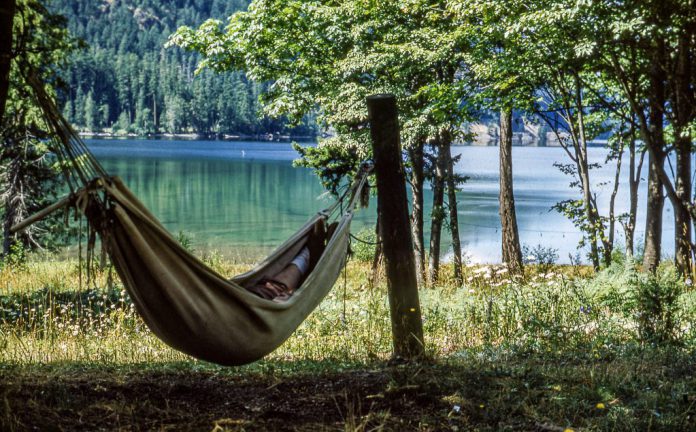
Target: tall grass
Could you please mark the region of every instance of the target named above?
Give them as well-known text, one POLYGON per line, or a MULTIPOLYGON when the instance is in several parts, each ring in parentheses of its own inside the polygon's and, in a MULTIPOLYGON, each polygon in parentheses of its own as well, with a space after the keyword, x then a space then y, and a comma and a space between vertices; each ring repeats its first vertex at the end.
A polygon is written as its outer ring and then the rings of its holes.
MULTIPOLYGON (((500 266, 467 266, 464 285, 458 286, 446 279, 437 287, 420 290, 427 352, 434 358, 489 355, 530 354, 535 353, 593 358, 614 355, 622 347, 653 343, 668 343, 693 349, 696 344, 696 293, 668 268, 663 269, 657 279, 647 280, 630 265, 621 263, 594 276, 586 276, 584 269, 549 266, 539 269, 530 268, 526 277, 514 279, 500 266)), ((76 261, 54 261, 43 259, 0 269, 0 362, 23 364, 70 361, 122 364, 126 363, 195 361, 163 344, 146 328, 120 284, 108 271, 92 271, 89 282, 76 261)), ((379 279, 374 289, 367 285, 369 264, 351 260, 331 293, 286 343, 271 355, 271 359, 298 360, 334 359, 349 362, 362 362, 388 358, 392 352, 389 312, 384 279, 379 279)), ((244 271, 246 266, 227 261, 214 253, 205 258, 222 273, 232 275, 244 271)))

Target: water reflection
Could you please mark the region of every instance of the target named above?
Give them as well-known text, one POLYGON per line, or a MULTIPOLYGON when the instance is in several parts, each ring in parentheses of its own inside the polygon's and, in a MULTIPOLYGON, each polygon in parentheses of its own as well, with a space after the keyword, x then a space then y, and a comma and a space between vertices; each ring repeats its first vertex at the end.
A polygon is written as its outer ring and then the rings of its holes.
MULTIPOLYGON (((297 155, 288 143, 120 140, 90 140, 88 144, 108 171, 121 176, 136 194, 173 233, 182 231, 191 238, 195 246, 226 250, 249 248, 267 251, 284 240, 314 213, 332 203, 310 170, 292 167, 292 161, 297 155)), ((513 151, 517 211, 521 242, 530 246, 541 245, 558 249, 561 260, 568 262, 568 254, 575 254, 580 236, 572 223, 551 209, 552 205, 563 199, 576 198, 576 192, 569 189, 569 179, 552 166, 555 161, 563 161, 565 156, 562 149, 515 147, 513 151)), ((498 153, 496 147, 456 147, 455 152, 463 154, 455 170, 471 177, 458 195, 461 239, 470 260, 480 262, 498 262, 500 258, 500 229, 498 213, 498 153)), ((354 228, 354 232, 375 222, 375 204, 370 209, 359 213, 354 228)), ((612 169, 593 170, 593 183, 599 184, 613 178, 612 169)), ((600 210, 604 213, 610 192, 607 186, 597 188, 600 210)), ((592 161, 602 162, 606 151, 598 148, 589 150, 592 161)), ((430 213, 431 194, 426 190, 426 216, 430 213)), ((665 232, 665 251, 670 251, 670 234, 665 232)), ((618 200, 619 213, 628 206, 627 202, 618 200)), ((671 218, 666 214, 665 227, 668 232, 671 218)), ((641 237, 643 227, 639 224, 637 238, 641 237)), ((639 222, 643 223, 642 201, 639 222)), ((622 189, 619 196, 627 196, 622 189)), ((644 200, 644 189, 640 196, 644 200)))

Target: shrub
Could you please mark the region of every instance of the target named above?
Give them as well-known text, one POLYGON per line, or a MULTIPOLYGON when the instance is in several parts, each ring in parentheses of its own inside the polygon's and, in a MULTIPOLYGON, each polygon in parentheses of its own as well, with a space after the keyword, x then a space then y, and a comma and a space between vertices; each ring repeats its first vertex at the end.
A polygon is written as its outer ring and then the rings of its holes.
POLYGON ((684 284, 673 265, 661 266, 655 274, 647 274, 639 271, 635 262, 630 260, 623 263, 614 263, 586 283, 588 289, 601 305, 622 316, 629 322, 634 322, 633 326, 637 331, 638 339, 642 342, 660 344, 677 342, 681 336, 680 316, 683 309, 681 305, 684 284))
POLYGON ((643 341, 657 344, 674 343, 679 340, 680 327, 679 323, 680 309, 679 303, 683 286, 683 282, 672 265, 661 269, 655 274, 650 274, 644 277, 636 278, 634 304, 640 337, 643 341))
POLYGON ((371 262, 374 258, 375 252, 376 250, 377 236, 373 227, 365 227, 360 230, 355 237, 354 241, 351 244, 351 248, 353 253, 353 257, 358 261, 363 262, 371 262))
POLYGON ((524 245, 522 249, 523 260, 524 264, 537 264, 540 273, 544 274, 548 273, 555 264, 559 258, 558 249, 547 247, 539 244, 531 248, 529 245, 524 245))

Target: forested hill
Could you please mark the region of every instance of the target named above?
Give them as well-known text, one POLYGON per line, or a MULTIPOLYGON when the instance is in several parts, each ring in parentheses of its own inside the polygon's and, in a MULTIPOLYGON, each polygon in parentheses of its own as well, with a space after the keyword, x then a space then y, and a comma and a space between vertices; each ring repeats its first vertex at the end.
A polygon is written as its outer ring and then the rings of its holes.
POLYGON ((64 77, 68 87, 62 96, 66 117, 81 130, 144 134, 153 133, 189 133, 252 135, 271 133, 292 133, 296 135, 313 135, 313 127, 301 127, 290 131, 282 121, 258 118, 258 96, 262 89, 262 84, 249 82, 243 73, 215 74, 207 71, 194 77, 198 57, 175 48, 163 49, 169 35, 181 25, 197 26, 210 17, 224 19, 234 12, 247 7, 248 0, 51 0, 53 9, 67 18, 72 34, 83 39, 89 46, 74 54, 64 77))

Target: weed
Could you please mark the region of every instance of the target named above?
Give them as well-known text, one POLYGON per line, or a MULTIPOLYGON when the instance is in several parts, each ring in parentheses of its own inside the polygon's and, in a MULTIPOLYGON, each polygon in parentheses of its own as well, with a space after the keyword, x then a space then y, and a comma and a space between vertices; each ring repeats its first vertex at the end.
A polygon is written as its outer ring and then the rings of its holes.
POLYGON ((351 243, 351 249, 353 252, 353 258, 361 262, 371 262, 374 258, 376 247, 377 237, 374 228, 365 227, 359 231, 351 243))
POLYGON ((555 264, 559 258, 558 249, 547 247, 540 244, 532 247, 528 245, 524 245, 522 249, 523 261, 526 264, 535 264, 539 268, 539 272, 543 274, 547 273, 555 264))

